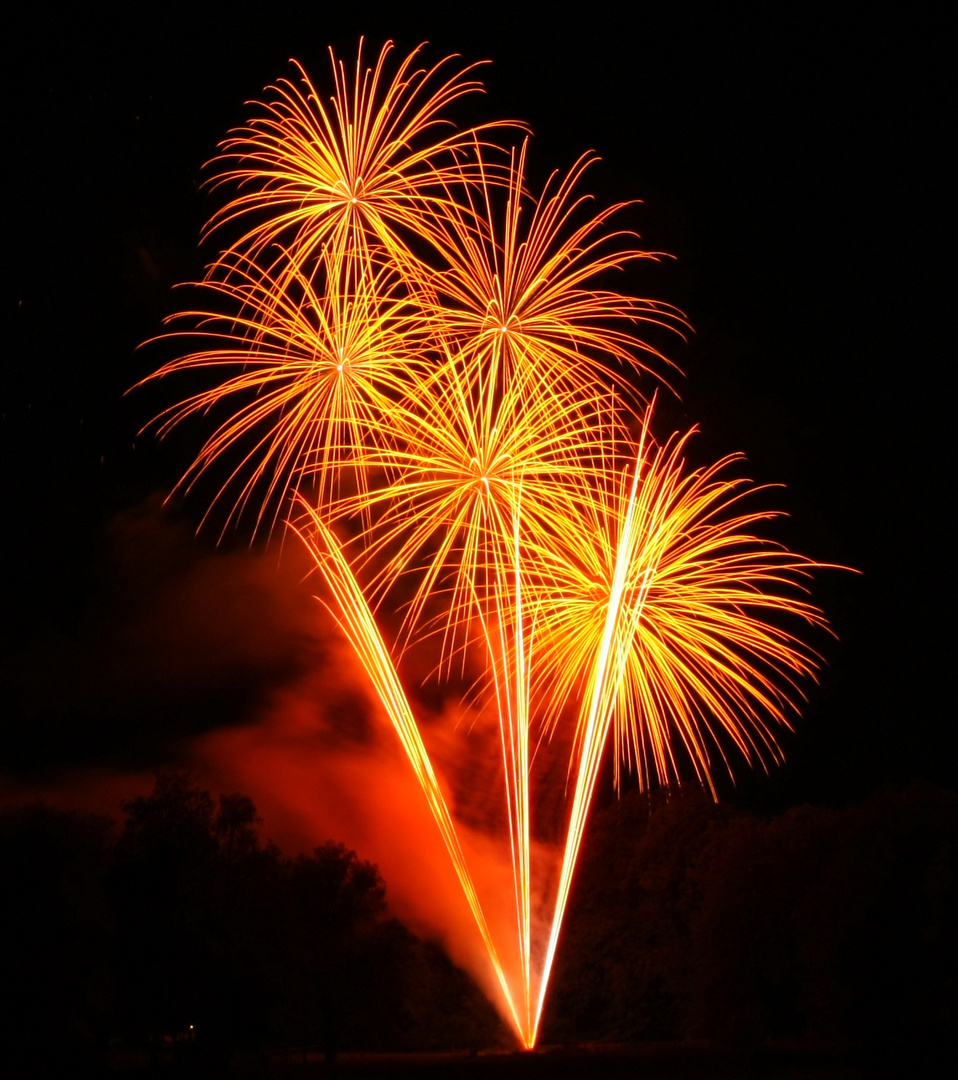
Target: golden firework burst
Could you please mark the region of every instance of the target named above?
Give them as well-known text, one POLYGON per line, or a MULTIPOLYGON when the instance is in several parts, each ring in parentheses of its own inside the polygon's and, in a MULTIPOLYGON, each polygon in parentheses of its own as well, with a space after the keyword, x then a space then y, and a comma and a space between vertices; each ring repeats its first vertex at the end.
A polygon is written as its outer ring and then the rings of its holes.
POLYGON ((192 392, 153 421, 161 435, 195 416, 210 414, 213 428, 180 483, 187 488, 216 466, 224 472, 212 501, 227 505, 227 524, 247 515, 264 531, 297 505, 294 525, 325 584, 329 608, 364 666, 424 792, 497 975, 506 1008, 524 1045, 535 1044, 555 951, 602 756, 611 738, 617 766, 633 768, 641 785, 676 782, 689 770, 715 794, 716 761, 731 770, 733 752, 753 765, 779 759, 778 740, 821 660, 792 627, 828 628, 804 589, 817 563, 759 538, 759 525, 772 514, 747 501, 758 490, 733 474, 734 457, 697 470, 685 466, 686 434, 655 442, 648 394, 635 388, 635 375, 663 377, 669 362, 643 335, 652 327, 681 332, 686 320, 674 307, 606 288, 608 272, 657 255, 637 249, 633 235, 610 226, 618 205, 591 214, 580 188, 590 155, 531 197, 525 180, 528 142, 499 158, 487 140, 495 124, 458 131, 444 119, 448 105, 480 89, 471 67, 417 67, 417 49, 388 77, 389 43, 367 69, 361 43, 352 75, 333 55, 333 95, 327 102, 298 64, 298 79, 279 81, 252 119, 224 142, 214 183, 235 191, 206 232, 231 238, 198 288, 199 305, 174 317, 166 337, 185 349, 151 376, 210 375, 210 386, 192 392), (396 668, 407 643, 438 638, 436 677, 448 678, 456 654, 487 673, 482 684, 497 721, 515 903, 513 938, 506 946, 491 933, 445 798, 396 668), (569 795, 547 939, 533 942, 532 769, 535 757, 566 747, 569 795), (377 604, 406 605, 403 631, 390 647, 373 615, 377 604), (352 539, 340 545, 332 525, 347 526, 352 539))

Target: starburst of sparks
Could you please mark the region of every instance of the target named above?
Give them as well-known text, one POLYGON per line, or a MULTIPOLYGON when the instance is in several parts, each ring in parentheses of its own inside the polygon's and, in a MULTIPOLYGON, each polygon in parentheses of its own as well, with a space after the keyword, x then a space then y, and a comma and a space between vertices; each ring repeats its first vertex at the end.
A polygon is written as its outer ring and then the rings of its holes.
POLYGON ((167 335, 184 349, 150 378, 200 371, 211 379, 153 421, 162 435, 192 416, 211 414, 215 426, 181 481, 186 488, 215 467, 225 475, 213 500, 228 505, 227 525, 243 516, 268 531, 287 513, 326 586, 326 603, 360 660, 408 757, 449 853, 521 1042, 532 1047, 537 1039, 550 973, 601 762, 611 742, 617 783, 628 768, 642 785, 677 782, 688 769, 716 795, 715 769, 779 760, 777 731, 787 727, 820 658, 787 624, 827 628, 823 614, 807 597, 807 580, 816 563, 759 538, 758 526, 773 514, 754 506, 755 488, 733 474, 733 458, 698 470, 685 465, 688 434, 655 441, 650 396, 635 381, 666 376, 670 362, 641 333, 651 326, 682 332, 686 320, 671 306, 598 287, 596 281, 648 254, 609 222, 620 206, 589 214, 581 184, 589 156, 532 196, 526 181, 527 140, 507 155, 488 140, 503 124, 458 130, 446 121, 447 108, 482 86, 450 57, 429 69, 417 68, 417 49, 388 74, 391 44, 366 68, 361 43, 352 73, 331 54, 333 96, 326 101, 300 65, 222 146, 213 185, 233 192, 206 232, 229 239, 197 288, 200 304, 175 316, 167 335), (397 671, 405 646, 434 641, 437 680, 480 669, 477 694, 497 716, 515 899, 514 938, 497 942, 489 927, 448 806, 397 671), (534 760, 565 751, 568 796, 547 936, 533 941, 534 760), (405 611, 398 640, 388 646, 374 614, 380 606, 405 611))

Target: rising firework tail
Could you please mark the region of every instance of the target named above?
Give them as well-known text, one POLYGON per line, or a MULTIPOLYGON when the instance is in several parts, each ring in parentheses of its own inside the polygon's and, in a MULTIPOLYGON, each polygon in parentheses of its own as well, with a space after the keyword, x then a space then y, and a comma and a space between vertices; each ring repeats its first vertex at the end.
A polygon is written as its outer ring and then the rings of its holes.
POLYGON ((223 145, 214 185, 235 193, 207 229, 215 237, 233 234, 198 286, 199 306, 174 317, 166 335, 186 348, 150 378, 209 371, 210 388, 189 395, 153 421, 161 435, 194 415, 212 415, 214 428, 181 482, 186 489, 214 467, 225 472, 216 500, 263 532, 287 516, 314 562, 330 610, 370 679, 426 798, 493 967, 509 1015, 524 1046, 534 1045, 600 764, 612 744, 617 782, 628 768, 641 785, 677 783, 688 770, 716 796, 715 771, 732 769, 731 752, 752 765, 781 759, 776 732, 787 728, 821 659, 786 623, 828 629, 805 587, 817 563, 759 538, 760 523, 774 515, 755 506, 757 489, 736 475, 734 457, 699 470, 685 465, 687 434, 656 442, 645 380, 667 376, 671 364, 639 331, 651 327, 683 332, 685 317, 668 305, 596 287, 596 279, 650 254, 609 223, 619 206, 589 214, 581 187, 589 156, 531 196, 525 179, 528 140, 508 154, 489 141, 509 124, 456 130, 444 118, 449 105, 481 88, 471 68, 455 69, 452 57, 423 70, 414 51, 387 77, 391 44, 366 68, 361 44, 353 74, 333 57, 333 97, 326 102, 300 66, 223 145), (472 878, 455 823, 396 667, 410 645, 432 647, 438 681, 480 671, 473 693, 496 718, 515 904, 510 941, 495 940, 472 878), (562 837, 545 938, 535 941, 532 896, 545 874, 533 858, 535 762, 564 752, 568 798, 562 821, 549 823, 562 837), (405 610, 400 634, 387 645, 374 614, 379 606, 405 610))
POLYGON ((454 823, 388 648, 384 642, 376 620, 335 536, 314 508, 303 502, 301 522, 291 526, 300 537, 311 556, 331 598, 326 606, 360 661, 396 733, 420 784, 451 860, 489 956, 513 1020, 518 1029, 520 1021, 498 954, 459 842, 454 823))

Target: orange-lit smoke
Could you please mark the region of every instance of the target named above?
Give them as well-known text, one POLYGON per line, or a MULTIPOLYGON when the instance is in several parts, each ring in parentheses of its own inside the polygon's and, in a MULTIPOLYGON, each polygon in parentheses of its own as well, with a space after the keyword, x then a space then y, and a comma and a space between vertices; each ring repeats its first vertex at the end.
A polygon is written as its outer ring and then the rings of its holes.
MULTIPOLYGON (((319 672, 278 693, 253 724, 210 732, 194 740, 188 748, 189 763, 199 779, 251 794, 266 824, 266 831, 287 851, 307 850, 329 835, 378 865, 386 881, 391 909, 417 932, 441 940, 455 961, 471 972, 509 1022, 514 1022, 500 983, 490 968, 487 952, 421 788, 386 717, 376 705, 365 701, 364 673, 344 648, 319 672), (352 701, 351 709, 325 710, 332 689, 338 701, 352 701)), ((502 812, 492 793, 480 798, 468 777, 448 784, 438 768, 440 785, 463 817, 471 818, 472 825, 457 824, 457 834, 494 938, 507 941, 513 920, 511 870, 508 853, 487 822, 502 812), (468 813, 454 794, 455 790, 473 795, 468 813)), ((448 732, 449 718, 439 715, 429 725, 434 747, 444 738, 458 742, 459 732, 448 732)), ((519 971, 508 971, 510 979, 519 979, 519 971)))

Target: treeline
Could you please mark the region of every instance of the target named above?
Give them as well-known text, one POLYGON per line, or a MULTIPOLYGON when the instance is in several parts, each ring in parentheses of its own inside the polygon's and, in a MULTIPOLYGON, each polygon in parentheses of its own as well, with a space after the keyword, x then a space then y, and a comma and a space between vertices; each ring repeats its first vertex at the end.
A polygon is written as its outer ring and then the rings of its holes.
MULTIPOLYGON (((4 1072, 76 1076, 85 1061, 96 1071, 109 1062, 192 1063, 203 1076, 241 1054, 249 1061, 266 1050, 439 1050, 489 1047, 509 1039, 488 1001, 435 943, 419 940, 390 914, 378 869, 334 842, 293 860, 260 838, 254 804, 241 794, 212 798, 180 774, 166 774, 151 795, 128 802, 121 832, 107 819, 34 806, 0 812, 0 941, 6 996, 0 1057, 4 1072)), ((767 821, 713 803, 699 790, 627 796, 594 813, 582 853, 547 1003, 541 1043, 705 1040, 747 1049, 771 1042, 872 1048, 890 1060, 897 1050, 935 1060, 953 1052, 958 1019, 958 794, 915 784, 843 810, 801 807, 767 821)))
POLYGON ((488 1046, 503 1038, 499 1019, 471 980, 433 942, 419 940, 389 913, 378 868, 330 841, 310 855, 291 859, 260 838, 254 804, 244 795, 212 797, 181 774, 161 775, 152 794, 124 804, 125 823, 119 835, 109 819, 33 806, 0 812, 0 863, 2 870, 0 940, 5 990, 0 1061, 17 1073, 101 1065, 122 1059, 215 1065, 239 1054, 252 1057, 270 1046, 302 1051, 451 1049, 488 1046))
POLYGON ((925 1048, 931 1057, 954 1052, 958 1022, 958 795, 923 784, 877 793, 865 803, 840 810, 802 806, 766 822, 713 803, 700 791, 626 797, 593 816, 553 977, 543 1039, 614 1041, 705 1039, 747 1048, 772 1040, 868 1047, 880 1053, 925 1048))

